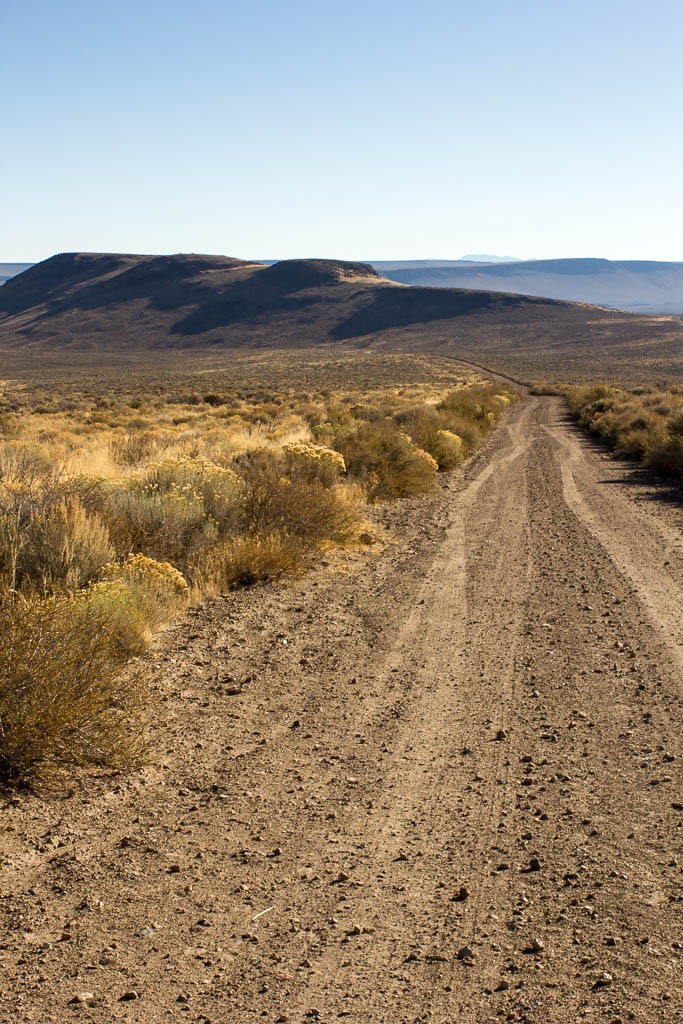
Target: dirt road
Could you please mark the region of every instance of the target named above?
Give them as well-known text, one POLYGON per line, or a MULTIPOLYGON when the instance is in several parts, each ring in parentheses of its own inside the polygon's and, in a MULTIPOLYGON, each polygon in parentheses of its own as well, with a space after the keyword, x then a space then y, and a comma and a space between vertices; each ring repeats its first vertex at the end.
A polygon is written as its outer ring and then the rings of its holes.
POLYGON ((530 398, 514 410, 481 456, 431 498, 379 512, 395 539, 349 565, 331 564, 305 581, 219 600, 165 637, 158 655, 160 709, 154 766, 129 779, 93 784, 56 803, 25 797, 3 809, 0 1021, 257 1022, 349 1021, 360 1024, 485 1024, 499 1020, 549 1024, 683 1021, 683 535, 681 507, 652 501, 647 487, 624 483, 625 467, 595 451, 564 420, 559 399, 530 398))

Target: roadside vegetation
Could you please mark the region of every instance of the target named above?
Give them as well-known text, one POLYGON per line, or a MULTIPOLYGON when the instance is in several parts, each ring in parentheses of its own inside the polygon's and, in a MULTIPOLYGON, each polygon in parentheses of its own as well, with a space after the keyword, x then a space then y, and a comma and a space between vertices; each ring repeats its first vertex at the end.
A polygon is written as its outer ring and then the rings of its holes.
POLYGON ((590 387, 571 389, 566 394, 571 414, 583 428, 607 442, 618 455, 639 461, 661 476, 679 482, 683 482, 683 386, 664 387, 640 386, 627 389, 602 385, 590 387))
POLYGON ((433 488, 438 473, 462 464, 477 447, 515 396, 499 386, 476 381, 453 388, 432 385, 312 392, 237 389, 184 394, 140 390, 124 396, 101 392, 6 394, 0 426, 0 779, 6 783, 51 779, 73 764, 130 765, 142 755, 149 681, 135 661, 156 631, 179 616, 188 603, 242 586, 301 573, 329 550, 373 541, 366 519, 368 504, 422 494, 433 488))

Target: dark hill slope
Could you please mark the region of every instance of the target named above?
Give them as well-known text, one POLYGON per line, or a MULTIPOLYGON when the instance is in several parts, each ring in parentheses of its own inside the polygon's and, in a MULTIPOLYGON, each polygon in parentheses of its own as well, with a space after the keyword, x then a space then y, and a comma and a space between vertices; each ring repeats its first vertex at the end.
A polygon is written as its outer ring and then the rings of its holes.
POLYGON ((641 369, 667 377, 683 377, 683 321, 665 317, 640 317, 582 305, 499 292, 402 286, 381 278, 370 265, 328 260, 292 260, 266 265, 222 257, 193 255, 153 256, 98 254, 61 254, 33 267, 0 288, 0 348, 18 354, 90 351, 113 354, 165 349, 304 348, 332 344, 448 354, 529 377, 639 375, 641 369))
POLYGON ((683 314, 683 263, 648 261, 611 261, 603 259, 557 259, 486 265, 468 264, 456 261, 448 265, 442 261, 396 264, 375 263, 376 269, 387 277, 401 283, 418 286, 488 289, 588 303, 636 312, 683 314))
POLYGON ((425 324, 486 313, 513 313, 537 306, 557 310, 561 304, 487 292, 402 287, 379 277, 370 265, 328 260, 287 260, 269 266, 214 256, 143 256, 96 254, 63 254, 48 259, 8 282, 0 292, 0 343, 44 347, 182 347, 222 343, 232 345, 267 344, 302 345, 332 341, 347 341, 410 324, 425 324))

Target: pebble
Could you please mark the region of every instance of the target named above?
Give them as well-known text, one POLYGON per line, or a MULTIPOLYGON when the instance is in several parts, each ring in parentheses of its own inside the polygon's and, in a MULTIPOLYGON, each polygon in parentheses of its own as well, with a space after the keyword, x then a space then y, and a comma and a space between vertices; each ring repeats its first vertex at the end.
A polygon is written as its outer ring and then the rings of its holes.
POLYGON ((541 870, 542 865, 540 859, 537 857, 531 857, 529 864, 529 871, 537 871, 541 870))
POLYGON ((465 944, 457 953, 457 959, 462 960, 474 959, 475 954, 473 949, 469 946, 465 944))
POLYGON ((141 997, 138 992, 134 990, 128 990, 122 994, 119 1001, 133 1001, 137 1000, 141 997))
POLYGON ((70 1004, 91 1006, 94 1005, 95 997, 92 992, 81 992, 74 995, 69 1001, 70 1004))

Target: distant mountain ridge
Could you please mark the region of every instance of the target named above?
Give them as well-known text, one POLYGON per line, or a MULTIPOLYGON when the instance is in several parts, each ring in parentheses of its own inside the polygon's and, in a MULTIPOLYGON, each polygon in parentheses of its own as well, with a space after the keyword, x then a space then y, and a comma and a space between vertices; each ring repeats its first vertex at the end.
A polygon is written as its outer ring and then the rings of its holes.
MULTIPOLYGON (((415 260, 367 261, 381 276, 398 283, 431 288, 460 288, 502 292, 591 304, 614 309, 649 314, 683 315, 683 262, 645 261, 612 261, 600 258, 537 260, 518 260, 512 257, 500 257, 471 254, 456 260, 415 260)), ((32 264, 0 263, 0 286, 30 268, 32 264)), ((270 265, 278 263, 272 259, 246 262, 270 265)))
POLYGON ((411 261, 389 263, 377 262, 372 265, 383 275, 400 283, 419 286, 452 288, 457 287, 491 290, 586 303, 611 308, 643 313, 683 314, 683 262, 637 261, 614 261, 594 258, 538 260, 489 264, 474 264, 463 261, 411 261))
POLYGON ((135 360, 145 353, 183 351, 211 352, 314 348, 318 346, 429 353, 464 359, 522 377, 571 378, 602 376, 633 379, 641 371, 683 381, 683 320, 664 316, 640 316, 587 305, 497 291, 409 286, 382 278, 370 264, 333 260, 285 260, 271 265, 221 256, 186 254, 159 256, 101 253, 62 253, 15 276, 0 288, 0 348, 6 361, 20 357, 39 370, 47 358, 70 352, 135 360))

